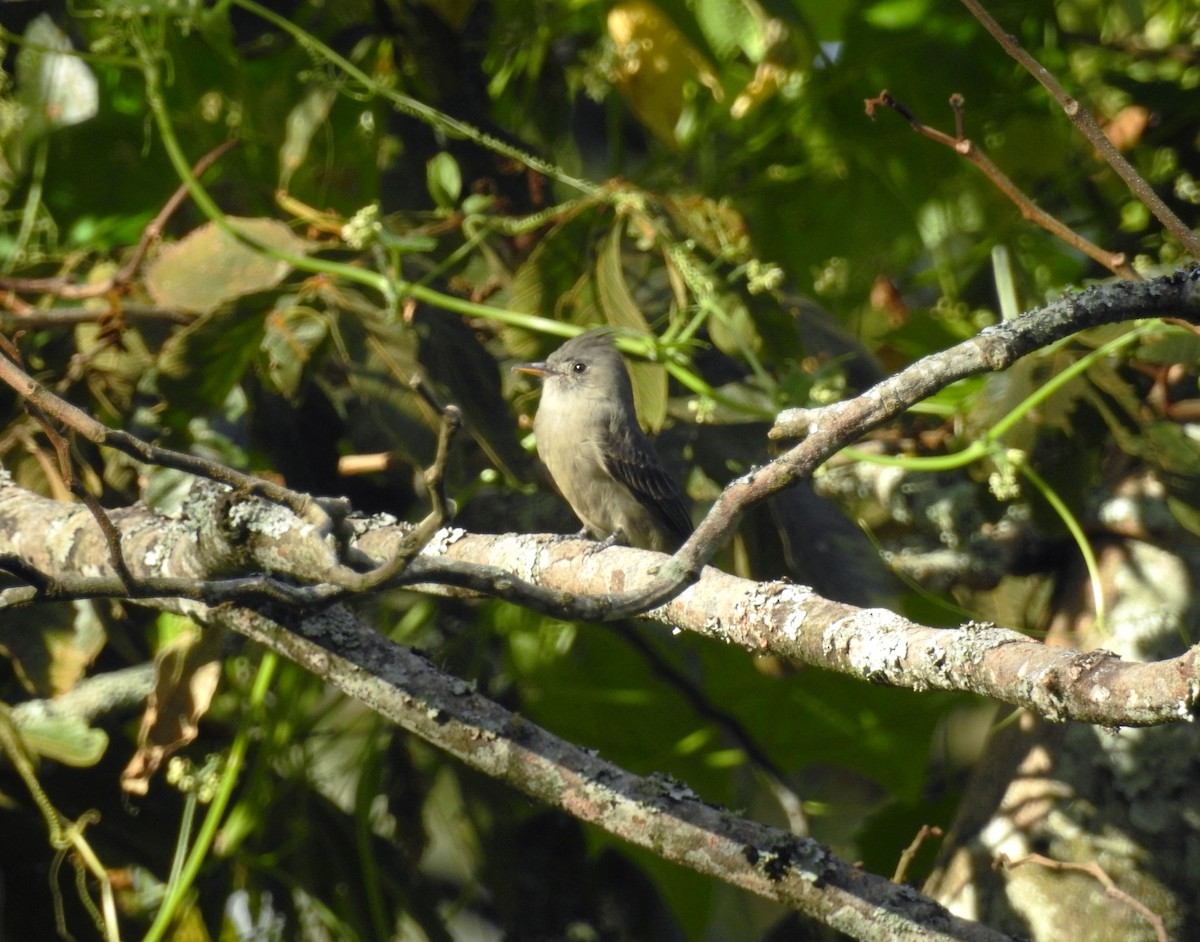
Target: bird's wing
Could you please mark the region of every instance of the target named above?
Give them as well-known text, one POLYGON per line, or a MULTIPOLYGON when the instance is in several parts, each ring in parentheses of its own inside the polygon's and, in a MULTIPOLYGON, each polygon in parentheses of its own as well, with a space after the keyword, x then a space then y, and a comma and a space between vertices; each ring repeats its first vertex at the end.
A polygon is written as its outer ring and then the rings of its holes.
POLYGON ((604 460, 607 470, 616 480, 625 485, 652 514, 666 532, 682 544, 694 530, 684 497, 674 479, 667 473, 649 440, 639 431, 635 434, 626 433, 619 436, 617 446, 604 449, 604 460))

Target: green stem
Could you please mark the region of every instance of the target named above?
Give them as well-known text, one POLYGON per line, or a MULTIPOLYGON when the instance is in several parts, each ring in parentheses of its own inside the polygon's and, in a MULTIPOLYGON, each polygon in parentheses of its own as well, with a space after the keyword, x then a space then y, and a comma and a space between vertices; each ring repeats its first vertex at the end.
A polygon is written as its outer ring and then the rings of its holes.
POLYGON ((1061 498, 1037 472, 1024 461, 1019 466, 1021 472, 1042 495, 1061 519, 1079 548, 1089 575, 1098 627, 1103 627, 1106 617, 1106 608, 1103 595, 1103 588, 1097 561, 1089 541, 1080 523, 1061 498))
POLYGON ((42 201, 42 196, 49 149, 49 137, 44 135, 36 142, 33 166, 31 170, 30 183, 22 213, 21 222, 13 250, 3 267, 4 274, 10 272, 18 262, 24 259, 29 241, 32 235, 42 201))
POLYGON ((299 45, 334 65, 357 82, 370 94, 387 100, 399 111, 424 122, 442 132, 454 137, 464 138, 492 151, 516 161, 532 170, 589 196, 598 196, 601 188, 590 182, 570 175, 557 166, 487 134, 467 123, 451 117, 421 102, 382 84, 306 31, 279 14, 251 0, 233 0, 234 4, 264 19, 292 37, 299 45))
MULTIPOLYGON (((447 311, 485 319, 502 324, 559 336, 570 336, 575 330, 559 322, 533 315, 509 311, 444 294, 423 285, 391 280, 385 275, 356 266, 339 263, 315 257, 294 255, 257 242, 232 226, 212 197, 196 178, 175 134, 162 93, 160 75, 152 53, 138 37, 135 41, 141 57, 148 101, 170 161, 197 206, 213 224, 231 236, 298 270, 337 277, 372 288, 392 307, 398 298, 407 296, 447 311)), ((247 0, 235 0, 238 4, 258 7, 247 0)))
POLYGON ((134 31, 133 40, 140 55, 148 102, 167 154, 177 174, 186 187, 191 198, 204 215, 225 234, 299 270, 336 276, 372 288, 390 302, 394 300, 395 291, 387 277, 377 272, 320 258, 292 254, 260 243, 234 227, 214 200, 192 172, 191 165, 176 136, 162 92, 161 77, 155 56, 138 32, 134 31))
POLYGON ((278 664, 278 656, 272 652, 265 652, 260 663, 241 723, 232 743, 219 785, 178 879, 169 886, 163 903, 143 942, 159 942, 173 922, 213 845, 246 758, 257 713, 264 701, 278 664))
POLYGON ((988 455, 1006 433, 1030 412, 1098 361, 1131 344, 1149 330, 1160 326, 1160 321, 1149 321, 1097 348, 1074 362, 1050 379, 1022 401, 967 447, 953 454, 934 456, 899 456, 875 455, 853 447, 844 448, 840 454, 857 461, 918 471, 934 472, 961 468, 988 455))

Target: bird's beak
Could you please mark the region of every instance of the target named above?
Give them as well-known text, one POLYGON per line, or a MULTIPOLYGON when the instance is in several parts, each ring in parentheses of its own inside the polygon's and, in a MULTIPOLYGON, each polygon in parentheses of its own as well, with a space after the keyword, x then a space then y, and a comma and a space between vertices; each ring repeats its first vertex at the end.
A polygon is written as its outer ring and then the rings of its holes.
POLYGON ((557 371, 551 368, 544 362, 516 363, 512 368, 512 370, 542 377, 556 375, 557 371))

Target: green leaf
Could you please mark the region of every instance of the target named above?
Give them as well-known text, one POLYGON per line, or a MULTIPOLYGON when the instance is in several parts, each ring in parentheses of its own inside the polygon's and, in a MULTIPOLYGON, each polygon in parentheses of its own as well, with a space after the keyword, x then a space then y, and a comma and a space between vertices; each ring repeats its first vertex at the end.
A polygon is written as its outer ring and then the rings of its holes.
POLYGON ((104 731, 90 727, 79 717, 40 717, 18 723, 18 729, 27 748, 31 753, 74 767, 85 767, 95 765, 102 757, 108 745, 108 736, 104 731))
POLYGON ((766 48, 760 23, 767 18, 765 12, 752 0, 697 0, 694 8, 697 21, 704 34, 706 40, 720 59, 729 59, 740 49, 753 62, 761 61, 766 48))
POLYGON ((427 186, 435 204, 441 209, 450 210, 457 205, 462 189, 462 181, 461 172, 455 159, 448 152, 440 152, 428 161, 426 167, 427 186))
MULTIPOLYGON (((596 282, 601 308, 606 320, 611 326, 646 334, 652 333, 640 309, 634 300, 626 282, 623 269, 621 229, 619 225, 613 228, 598 255, 596 269, 596 282)), ((653 433, 661 429, 667 415, 667 375, 665 367, 659 364, 642 361, 628 363, 634 390, 635 403, 643 425, 653 433)))
POLYGON ((712 342, 721 351, 732 357, 740 358, 748 351, 756 356, 761 356, 763 344, 757 325, 746 304, 736 294, 728 293, 717 300, 718 312, 708 318, 707 324, 712 342))
POLYGON ((867 22, 878 28, 886 30, 901 30, 914 28, 927 19, 930 5, 928 0, 883 0, 867 7, 862 15, 867 22))
POLYGON ((261 349, 265 359, 264 378, 279 392, 288 397, 295 396, 303 377, 305 368, 329 335, 329 326, 325 315, 311 308, 295 305, 290 302, 277 307, 267 318, 265 335, 262 340, 261 349))
POLYGON ((249 244, 211 223, 206 223, 175 244, 166 248, 147 268, 146 287, 157 305, 197 313, 209 313, 225 303, 242 296, 270 289, 280 283, 290 270, 290 265, 269 251, 298 256, 307 252, 308 244, 293 234, 285 224, 275 219, 226 217, 230 226, 254 241, 267 247, 268 252, 249 244))
POLYGON ((257 354, 264 333, 265 317, 257 311, 228 311, 215 313, 199 319, 173 336, 164 344, 158 360, 158 390, 167 401, 169 408, 162 421, 170 427, 181 429, 198 413, 202 413, 221 404, 230 390, 240 381, 257 354))
POLYGON ((1190 332, 1171 331, 1138 347, 1134 353, 1134 358, 1140 361, 1159 365, 1190 364, 1200 362, 1200 337, 1190 332))
POLYGON ((558 314, 560 299, 569 293, 576 284, 581 273, 581 260, 585 255, 596 221, 596 209, 570 215, 551 229, 513 275, 509 293, 508 308, 512 311, 553 318, 558 314))

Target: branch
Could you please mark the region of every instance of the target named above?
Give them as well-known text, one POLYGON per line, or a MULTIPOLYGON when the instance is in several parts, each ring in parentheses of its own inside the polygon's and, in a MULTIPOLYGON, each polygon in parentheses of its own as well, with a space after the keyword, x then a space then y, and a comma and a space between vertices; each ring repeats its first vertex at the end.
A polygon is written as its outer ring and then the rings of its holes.
POLYGON ((36 719, 69 717, 89 722, 99 716, 143 705, 155 686, 155 664, 145 663, 84 678, 68 691, 53 698, 27 700, 11 707, 11 718, 18 728, 36 719))
MULTIPOLYGON (((753 582, 707 567, 695 585, 646 616, 676 629, 692 631, 757 654, 770 653, 867 681, 920 691, 939 690, 965 691, 1025 708, 1055 721, 1076 720, 1110 727, 1156 725, 1190 719, 1200 696, 1200 646, 1174 658, 1150 663, 1127 662, 1106 651, 1081 652, 1050 646, 999 626, 970 622, 957 629, 930 628, 883 609, 863 609, 819 597, 809 588, 782 582, 753 582)), ((599 593, 635 578, 661 556, 643 550, 620 548, 590 553, 591 543, 545 536, 462 536, 441 550, 460 564, 512 566, 521 578, 552 590, 599 593)), ((424 564, 431 580, 439 567, 424 555, 413 562, 424 564)))
POLYGON ((40 411, 56 419, 94 444, 115 449, 145 463, 172 468, 238 488, 249 494, 256 494, 290 509, 298 516, 327 532, 333 529, 331 512, 344 514, 346 509, 336 501, 320 500, 290 490, 272 482, 251 476, 198 456, 155 446, 122 430, 110 429, 77 407, 57 396, 22 370, 12 359, 0 351, 0 379, 40 411))
POLYGON ((438 670, 420 655, 390 641, 340 608, 288 627, 246 610, 223 610, 212 615, 208 624, 234 630, 289 658, 389 720, 463 761, 468 766, 666 859, 794 908, 856 939, 879 939, 881 922, 889 925, 889 939, 1000 942, 1010 937, 955 916, 926 896, 846 863, 817 842, 751 821, 704 802, 683 784, 661 776, 640 777, 542 729, 474 692, 470 684, 438 670))
MULTIPOLYGON (((857 608, 823 599, 805 587, 778 582, 754 583, 707 567, 696 584, 646 617, 759 653, 773 653, 867 681, 918 690, 961 690, 1023 707, 1054 720, 1077 720, 1111 727, 1156 725, 1190 718, 1200 692, 1199 649, 1152 664, 1126 662, 1104 651, 1082 653, 1045 645, 1003 628, 971 623, 956 631, 923 626, 883 610, 857 608)), ((181 520, 167 519, 142 506, 108 512, 121 537, 138 600, 201 618, 216 604, 229 602, 260 607, 265 600, 311 611, 348 596, 343 587, 320 579, 335 559, 329 546, 304 523, 272 505, 209 487, 188 503, 181 520), (231 576, 239 570, 271 575, 231 576)), ((636 586, 663 555, 618 546, 601 552, 590 542, 551 536, 483 536, 443 530, 408 566, 399 582, 414 590, 443 595, 482 591, 548 614, 576 619, 578 610, 600 609, 615 587, 636 586)), ((0 479, 0 540, 12 543, 16 552, 0 558, 0 567, 24 578, 30 586, 2 591, 46 598, 68 598, 63 588, 79 581, 91 597, 129 598, 130 594, 114 575, 103 535, 87 508, 42 498, 0 479), (82 582, 79 570, 99 573, 82 582)), ((375 525, 354 539, 354 551, 385 559, 410 538, 410 527, 375 525)))
POLYGON ((1020 45, 1015 36, 1008 34, 977 0, 961 0, 964 4, 998 42, 1004 50, 1036 78, 1064 110, 1069 118, 1141 201, 1145 204, 1168 231, 1172 233, 1194 258, 1200 258, 1200 240, 1185 223, 1176 216, 1138 172, 1124 157, 1081 103, 1069 95, 1053 75, 1020 45))
POLYGON ((622 617, 665 603, 694 580, 735 528, 744 510, 791 486, 798 479, 808 477, 829 458, 876 427, 902 414, 910 407, 966 376, 1005 370, 1023 356, 1087 328, 1147 317, 1178 317, 1191 322, 1200 321, 1200 267, 1139 283, 1124 282, 1090 288, 981 331, 977 336, 941 352, 927 356, 856 397, 819 409, 789 409, 780 414, 768 437, 777 440, 804 437, 802 442, 761 468, 736 479, 726 487, 689 540, 641 591, 616 595, 612 609, 622 617))
POLYGON ((1104 888, 1107 895, 1131 908, 1151 924, 1158 942, 1170 942, 1163 918, 1160 914, 1156 913, 1143 903, 1118 887, 1115 882, 1097 862, 1076 862, 1055 860, 1042 854, 1030 853, 1013 861, 1003 854, 999 855, 994 864, 994 869, 1003 870, 1015 869, 1024 865, 1036 865, 1060 872, 1069 871, 1086 873, 1096 879, 1104 888))
POLYGON ((1135 282, 1139 277, 1129 264, 1124 253, 1106 251, 1071 229, 1055 217, 1040 208, 1020 190, 974 142, 963 135, 963 99, 961 95, 952 95, 950 101, 956 117, 956 135, 952 137, 923 123, 906 107, 892 96, 886 89, 874 98, 865 101, 867 115, 874 119, 876 108, 881 105, 891 108, 907 120, 914 131, 927 138, 950 148, 980 169, 1005 196, 1016 205, 1024 218, 1040 226, 1058 238, 1082 252, 1117 275, 1135 282))

